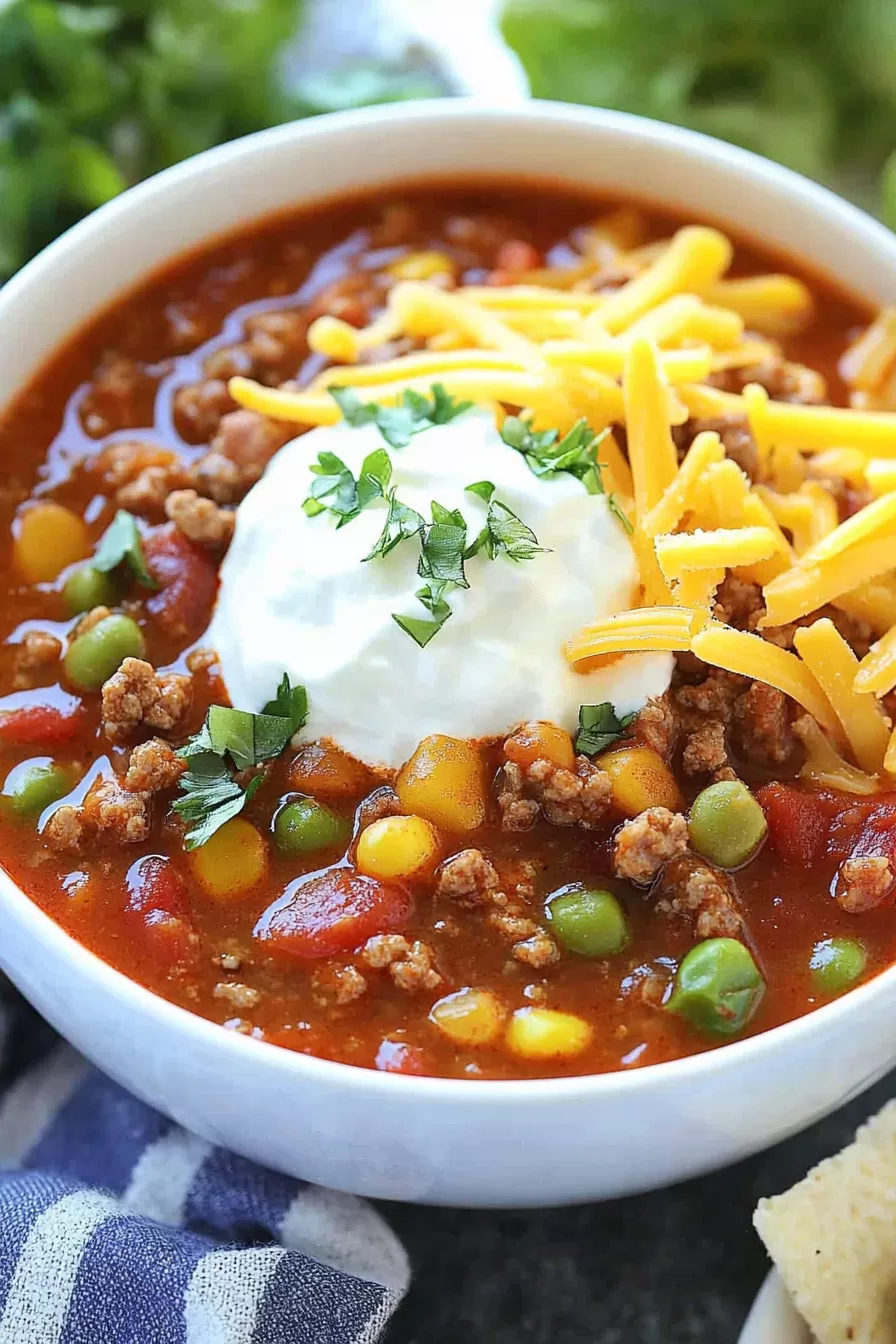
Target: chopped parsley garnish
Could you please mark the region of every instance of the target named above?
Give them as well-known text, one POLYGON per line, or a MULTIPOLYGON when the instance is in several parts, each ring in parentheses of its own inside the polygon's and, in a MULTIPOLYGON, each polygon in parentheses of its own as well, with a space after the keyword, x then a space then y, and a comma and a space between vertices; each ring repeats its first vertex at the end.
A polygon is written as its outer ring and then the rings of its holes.
POLYGON ((633 530, 633 526, 627 515, 623 511, 615 495, 611 493, 606 496, 608 506, 610 511, 620 522, 628 534, 632 534, 633 530))
POLYGON ((425 647, 451 616, 451 608, 443 596, 446 584, 438 580, 416 591, 415 596, 432 615, 431 620, 403 616, 393 613, 393 619, 421 648, 425 647))
POLYGON ((605 495, 611 512, 631 534, 632 526, 613 494, 605 491, 598 454, 600 444, 610 432, 609 428, 596 435, 583 417, 560 439, 558 430, 533 431, 527 421, 517 416, 507 416, 501 429, 501 436, 506 444, 521 453, 533 474, 540 478, 551 478, 564 471, 580 480, 590 494, 605 495))
POLYGON ((619 717, 610 701, 597 705, 580 705, 578 730, 575 742, 575 750, 587 756, 593 756, 605 750, 626 735, 628 729, 636 718, 636 714, 632 713, 619 717))
POLYGON ((337 529, 352 520, 371 502, 386 495, 392 471, 391 459, 385 449, 378 449, 365 457, 357 480, 343 461, 331 451, 321 451, 316 462, 309 467, 316 479, 312 482, 310 494, 303 503, 303 510, 310 518, 327 510, 338 518, 337 529))
POLYGON ((344 420, 353 428, 374 422, 387 443, 395 449, 406 447, 414 434, 435 426, 446 424, 470 408, 473 403, 469 401, 458 401, 449 394, 441 383, 432 384, 430 397, 411 389, 405 389, 400 402, 394 406, 384 406, 373 403, 363 403, 355 390, 350 387, 330 387, 330 392, 342 412, 344 420))
POLYGON ((480 482, 466 488, 488 502, 488 511, 485 525, 466 552, 466 558, 470 558, 484 549, 491 560, 502 554, 515 561, 530 559, 537 553, 546 553, 547 549, 540 546, 533 531, 505 505, 493 497, 495 488, 491 482, 480 482))
POLYGON ((448 510, 433 500, 431 508, 433 521, 424 528, 421 544, 421 554, 418 567, 420 577, 443 582, 449 582, 460 588, 469 588, 464 569, 467 529, 463 514, 458 510, 448 510))
POLYGON ((244 788, 234 777, 235 772, 261 765, 279 755, 295 732, 304 725, 308 714, 307 695, 304 687, 292 685, 285 673, 274 698, 266 704, 261 715, 217 705, 209 707, 203 727, 177 753, 188 762, 188 769, 178 783, 184 795, 173 803, 174 810, 190 825, 185 837, 185 848, 192 850, 204 844, 227 821, 238 814, 260 786, 262 775, 255 775, 244 788))
POLYGON ((125 563, 138 582, 147 588, 156 589, 160 586, 149 573, 136 518, 126 510, 118 510, 113 520, 100 539, 92 563, 94 568, 103 572, 108 572, 125 563))
POLYGON ((388 555, 400 543, 422 532, 426 522, 418 512, 398 501, 394 487, 386 496, 389 506, 385 523, 379 538, 370 552, 363 559, 367 561, 388 555))

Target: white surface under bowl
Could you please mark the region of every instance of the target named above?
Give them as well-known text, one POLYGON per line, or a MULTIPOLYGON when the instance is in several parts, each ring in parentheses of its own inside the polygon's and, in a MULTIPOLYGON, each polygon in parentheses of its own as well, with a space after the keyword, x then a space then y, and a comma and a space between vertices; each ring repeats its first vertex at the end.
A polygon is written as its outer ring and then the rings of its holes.
POLYGON ((767 1277, 754 1302, 737 1344, 812 1344, 812 1338, 806 1325, 797 1312, 778 1274, 773 1270, 767 1277))
MULTIPOLYGON (((84 950, 26 898, 8 878, 0 875, 0 964, 48 1020, 115 1079, 199 1134, 277 1169, 361 1194, 461 1205, 538 1205, 616 1196, 667 1183, 736 1160, 809 1124, 873 1082, 896 1060, 896 974, 894 969, 804 1019, 696 1058, 610 1075, 528 1082, 440 1080, 378 1073, 307 1057, 232 1033, 155 997, 84 950)), ((710 215, 840 277, 848 288, 871 299, 896 301, 896 239, 880 225, 817 186, 763 160, 697 135, 624 115, 542 103, 501 110, 458 100, 344 114, 275 129, 202 155, 134 189, 81 223, 32 262, 0 292, 0 390, 6 399, 81 322, 168 258, 272 210, 414 177, 527 174, 575 186, 643 195, 697 216, 710 215)))

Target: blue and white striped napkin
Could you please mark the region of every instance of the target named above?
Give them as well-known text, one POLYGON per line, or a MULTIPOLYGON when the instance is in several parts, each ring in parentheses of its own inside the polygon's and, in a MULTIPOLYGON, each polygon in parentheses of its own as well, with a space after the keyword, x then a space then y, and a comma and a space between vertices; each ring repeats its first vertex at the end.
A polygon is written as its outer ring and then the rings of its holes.
MULTIPOLYGON (((0 1098, 0 1344, 374 1344, 408 1285, 406 1252, 378 1214, 362 1200, 277 1175, 191 1135, 121 1089, 58 1042, 41 1061, 13 1080, 0 1098)), ((0 1032, 13 1045, 31 1014, 4 994, 0 1032)))

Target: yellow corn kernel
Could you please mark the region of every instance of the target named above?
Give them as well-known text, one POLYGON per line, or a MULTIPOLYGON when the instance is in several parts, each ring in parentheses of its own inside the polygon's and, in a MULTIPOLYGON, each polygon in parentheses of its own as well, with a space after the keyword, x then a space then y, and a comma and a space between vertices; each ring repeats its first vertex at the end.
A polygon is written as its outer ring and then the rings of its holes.
POLYGON ((592 1028, 585 1020, 572 1014, 538 1007, 525 1007, 514 1012, 509 1022, 506 1034, 506 1044, 512 1053, 531 1059, 547 1059, 561 1057, 569 1057, 579 1054, 587 1048, 592 1038, 592 1028))
POLYGON ((424 738, 400 772, 395 785, 403 811, 422 817, 436 825, 455 832, 471 831, 483 824, 486 812, 487 792, 482 762, 478 752, 471 742, 437 734, 424 738))
POLYGON ((437 1001, 431 1009, 430 1020, 455 1043, 464 1046, 488 1045, 495 1040, 501 1029, 503 1015, 500 1003, 495 995, 487 991, 464 988, 437 1001))
POLYGON ((25 509, 18 517, 14 526, 14 558, 17 569, 29 583, 51 582, 69 565, 90 555, 91 547, 87 527, 82 519, 71 510, 55 502, 46 501, 25 509))
POLYGON ((424 250, 411 253, 392 262, 386 269, 395 279, 402 281, 425 281, 439 275, 453 276, 455 269, 454 261, 444 253, 434 250, 424 250))
POLYGON ((396 879, 407 880, 433 870, 440 852, 440 839, 435 829, 429 822, 418 816, 388 816, 375 821, 362 832, 357 842, 356 865, 364 875, 387 881, 396 879))
POLYGON ((678 785, 670 768, 655 751, 646 747, 630 747, 608 753, 600 758, 600 765, 610 776, 612 783, 612 802, 624 816, 635 817, 649 807, 660 806, 676 811, 682 808, 682 798, 678 785))
POLYGON ((216 900, 224 902, 237 898, 256 886, 266 875, 268 864, 267 844, 254 825, 242 816, 227 821, 205 844, 189 853, 196 879, 207 894, 216 900))
POLYGON ((559 768, 574 769, 575 757, 572 741, 568 733, 553 723, 541 721, 531 721, 521 726, 504 743, 504 752, 507 759, 526 769, 539 759, 548 760, 559 768))

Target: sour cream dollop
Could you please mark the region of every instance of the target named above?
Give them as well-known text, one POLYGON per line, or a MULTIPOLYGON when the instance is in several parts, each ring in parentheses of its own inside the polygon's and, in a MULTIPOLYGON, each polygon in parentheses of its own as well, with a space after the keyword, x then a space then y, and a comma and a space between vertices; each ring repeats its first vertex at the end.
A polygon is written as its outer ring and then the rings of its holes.
POLYGON ((453 614, 423 649, 393 621, 393 613, 427 619, 415 594, 424 582, 417 573, 420 539, 405 540, 387 556, 364 561, 382 532, 388 505, 379 499, 342 528, 330 512, 308 518, 301 508, 315 478, 309 468, 323 449, 335 453, 357 477, 366 455, 386 445, 375 425, 317 428, 283 447, 238 509, 234 538, 221 570, 219 595, 208 641, 217 651, 233 705, 257 712, 271 698, 284 672, 308 690, 310 713, 303 737, 328 738, 367 763, 399 768, 425 736, 436 732, 464 738, 499 736, 526 719, 550 720, 573 732, 580 705, 611 702, 620 714, 634 710, 669 687, 672 659, 666 653, 633 654, 585 675, 572 671, 563 654, 563 643, 583 625, 632 605, 639 577, 630 539, 602 496, 593 496, 569 473, 545 480, 532 474, 522 456, 503 442, 489 413, 473 411, 417 434, 405 448, 389 449, 397 498, 430 520, 432 500, 464 514, 470 542, 486 523, 487 503, 465 489, 473 482, 492 481, 498 499, 531 528, 546 551, 521 562, 481 552, 465 563, 469 588, 446 593, 453 614))

